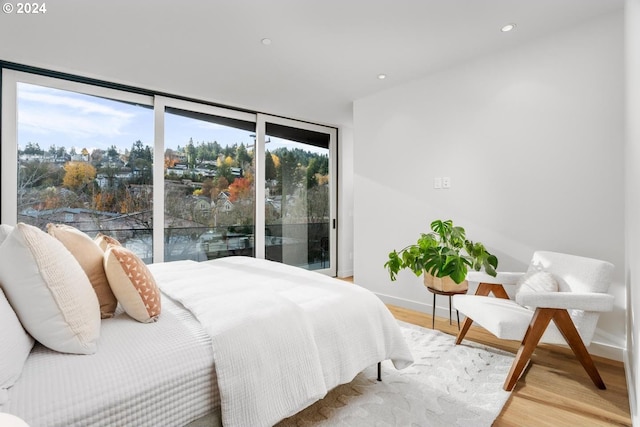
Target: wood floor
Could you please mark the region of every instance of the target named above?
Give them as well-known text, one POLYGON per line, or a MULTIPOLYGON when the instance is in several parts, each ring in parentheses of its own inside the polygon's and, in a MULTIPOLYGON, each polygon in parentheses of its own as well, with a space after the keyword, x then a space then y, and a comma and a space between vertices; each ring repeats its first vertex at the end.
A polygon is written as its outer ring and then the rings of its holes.
MULTIPOLYGON (((531 363, 519 381, 500 415, 493 426, 631 426, 631 422, 628 396, 623 363, 593 356, 594 361, 608 389, 600 390, 595 387, 580 364, 569 350, 557 346, 541 345, 535 352, 531 363)), ((465 338, 467 339, 515 353, 519 346, 519 342, 500 340, 480 327, 472 327, 465 338)), ((395 306, 387 305, 397 319, 431 329, 432 320, 430 315, 395 306)), ((449 334, 457 335, 457 326, 454 319, 451 326, 448 319, 436 317, 435 328, 449 334)))

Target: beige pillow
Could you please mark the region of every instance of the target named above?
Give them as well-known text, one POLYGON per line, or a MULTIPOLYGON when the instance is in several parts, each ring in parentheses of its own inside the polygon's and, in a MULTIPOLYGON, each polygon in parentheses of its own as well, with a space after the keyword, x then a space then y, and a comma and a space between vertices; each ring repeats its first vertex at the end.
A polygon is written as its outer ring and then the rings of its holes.
POLYGON ((141 259, 130 250, 124 247, 115 245, 108 245, 104 257, 104 267, 112 290, 127 314, 141 322, 146 323, 156 321, 161 311, 161 296, 153 275, 141 259))
POLYGON ((100 309, 96 295, 87 276, 76 259, 64 246, 61 242, 34 226, 18 223, 0 246, 0 282, 5 293, 21 323, 34 339, 53 350, 66 353, 89 354, 95 353, 100 332, 100 309))
POLYGON ((100 306, 101 318, 109 318, 113 316, 117 306, 117 301, 110 287, 105 273, 103 264, 104 252, 93 239, 83 232, 71 226, 63 224, 47 224, 47 232, 63 243, 64 246, 71 252, 87 275, 97 296, 100 306))
POLYGON ((94 241, 100 248, 103 252, 106 252, 107 248, 108 245, 111 244, 115 246, 122 246, 120 242, 114 238, 104 234, 100 233, 98 233, 94 240, 94 241))

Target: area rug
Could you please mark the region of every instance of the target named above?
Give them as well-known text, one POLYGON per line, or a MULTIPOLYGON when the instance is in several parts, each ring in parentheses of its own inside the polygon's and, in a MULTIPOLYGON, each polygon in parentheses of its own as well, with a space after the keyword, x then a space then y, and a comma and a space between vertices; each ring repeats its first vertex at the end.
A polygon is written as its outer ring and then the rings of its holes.
POLYGON ((399 322, 401 329, 414 357, 415 363, 410 367, 398 372, 388 360, 382 363, 382 382, 376 381, 376 366, 372 366, 361 373, 350 383, 335 388, 326 397, 294 416, 279 423, 277 427, 302 426, 391 426, 448 426, 491 426, 511 394, 501 389, 514 358, 512 354, 464 340, 461 345, 454 345, 455 337, 437 331, 399 322))

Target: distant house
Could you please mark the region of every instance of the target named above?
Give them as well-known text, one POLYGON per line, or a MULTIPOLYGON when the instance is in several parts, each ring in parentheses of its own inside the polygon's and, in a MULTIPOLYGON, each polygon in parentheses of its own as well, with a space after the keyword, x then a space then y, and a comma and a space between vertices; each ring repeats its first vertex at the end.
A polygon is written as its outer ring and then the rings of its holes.
POLYGON ((216 207, 218 211, 226 212, 230 212, 234 209, 234 205, 230 200, 230 193, 226 191, 221 191, 216 198, 216 199, 212 204, 216 207))
POLYGON ((206 217, 210 215, 212 207, 212 202, 208 197, 204 196, 193 197, 195 198, 193 205, 194 212, 198 212, 202 215, 206 217))

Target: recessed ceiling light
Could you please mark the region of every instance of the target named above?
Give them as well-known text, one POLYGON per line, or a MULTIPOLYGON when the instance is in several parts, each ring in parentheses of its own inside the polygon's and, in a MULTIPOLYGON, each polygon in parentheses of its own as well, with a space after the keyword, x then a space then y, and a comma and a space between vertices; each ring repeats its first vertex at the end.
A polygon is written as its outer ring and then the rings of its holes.
POLYGON ((386 78, 387 77, 386 74, 380 74, 376 77, 378 77, 378 79, 382 80, 386 78))
POLYGON ((268 38, 263 38, 261 41, 262 44, 265 45, 270 45, 272 42, 272 40, 268 38))
POLYGON ((511 23, 502 27, 501 30, 503 32, 509 32, 515 29, 516 25, 516 24, 511 23))

